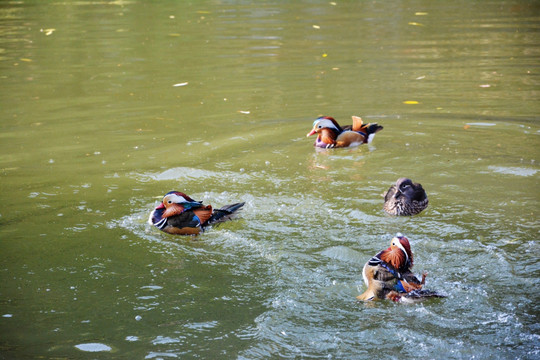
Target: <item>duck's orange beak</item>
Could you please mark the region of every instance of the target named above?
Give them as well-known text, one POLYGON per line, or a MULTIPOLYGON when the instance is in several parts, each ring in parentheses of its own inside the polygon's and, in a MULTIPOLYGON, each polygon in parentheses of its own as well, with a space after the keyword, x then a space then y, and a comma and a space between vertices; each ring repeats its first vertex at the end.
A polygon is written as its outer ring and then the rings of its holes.
POLYGON ((314 128, 305 136, 308 137, 315 134, 317 132, 315 128, 314 128))

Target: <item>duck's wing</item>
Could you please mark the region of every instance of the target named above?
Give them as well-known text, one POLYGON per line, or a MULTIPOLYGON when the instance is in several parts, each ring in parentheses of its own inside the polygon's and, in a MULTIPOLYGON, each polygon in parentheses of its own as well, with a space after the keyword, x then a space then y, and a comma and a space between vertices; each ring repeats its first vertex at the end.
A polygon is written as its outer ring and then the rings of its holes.
POLYGON ((210 205, 206 205, 208 206, 201 206, 195 209, 193 209, 193 212, 197 217, 201 226, 204 226, 212 216, 213 212, 212 206, 210 205))
POLYGON ((336 147, 343 147, 356 146, 362 144, 366 141, 366 137, 361 133, 354 131, 344 131, 337 137, 336 142, 336 147))
POLYGON ((193 211, 194 210, 188 210, 178 215, 170 216, 168 219, 168 225, 171 226, 179 228, 197 226, 199 223, 198 219, 193 215, 195 215, 193 211))
POLYGON ((403 295, 402 296, 400 301, 402 302, 409 303, 413 303, 418 302, 429 299, 436 298, 444 298, 447 296, 438 292, 426 289, 422 289, 420 290, 415 290, 407 293, 403 295))
POLYGON ((427 195, 421 184, 417 183, 413 183, 414 192, 413 195, 412 199, 419 202, 427 202, 427 195))
POLYGON ((390 201, 393 197, 397 191, 397 188, 395 184, 388 189, 384 195, 385 201, 386 202, 390 201))
POLYGON ((241 202, 242 203, 237 203, 224 206, 219 209, 215 209, 211 217, 208 221, 208 225, 212 224, 219 223, 234 219, 238 214, 239 210, 242 208, 245 203, 241 202))
POLYGON ((389 292, 393 290, 396 284, 397 280, 388 270, 383 267, 376 264, 371 266, 371 260, 364 266, 363 273, 364 279, 367 283, 367 288, 365 292, 357 297, 358 300, 367 301, 379 299, 384 299, 389 292))
POLYGON ((356 116, 352 116, 352 119, 353 123, 351 129, 353 131, 362 131, 363 123, 363 119, 362 121, 361 117, 356 116))

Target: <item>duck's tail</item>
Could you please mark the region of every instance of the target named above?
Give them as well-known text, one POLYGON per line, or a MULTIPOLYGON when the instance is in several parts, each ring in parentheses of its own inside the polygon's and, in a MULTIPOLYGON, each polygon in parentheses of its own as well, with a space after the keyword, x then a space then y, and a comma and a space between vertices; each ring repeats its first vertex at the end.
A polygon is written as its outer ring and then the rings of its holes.
POLYGON ((383 126, 379 125, 376 123, 369 123, 362 126, 361 131, 367 134, 367 143, 371 143, 374 137, 377 132, 383 129, 383 126))
POLYGON ((212 216, 208 219, 207 225, 210 225, 223 222, 234 219, 238 214, 239 210, 244 206, 245 202, 240 202, 242 203, 238 203, 227 205, 219 209, 214 209, 212 216))
POLYGON ((381 131, 384 127, 375 123, 370 123, 364 124, 362 119, 360 117, 356 116, 352 116, 353 121, 352 130, 366 134, 366 143, 370 143, 377 132, 381 131))

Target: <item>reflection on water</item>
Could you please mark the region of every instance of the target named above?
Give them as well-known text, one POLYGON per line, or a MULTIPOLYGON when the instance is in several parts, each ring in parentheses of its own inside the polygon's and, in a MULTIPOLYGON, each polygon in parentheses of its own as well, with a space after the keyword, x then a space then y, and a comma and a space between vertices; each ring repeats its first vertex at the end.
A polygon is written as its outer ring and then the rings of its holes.
POLYGON ((1 353, 8 357, 78 357, 87 352, 130 358, 364 358, 376 353, 385 358, 536 358, 540 349, 538 330, 538 210, 539 206, 538 155, 538 6, 525 1, 411 2, 332 2, 312 0, 288 4, 200 1, 192 3, 102 2, 13 2, 0 5, 1 130, 0 137, 2 286, 1 353), (428 272, 427 286, 449 297, 411 306, 383 302, 360 304, 354 298, 365 290, 360 270, 370 257, 387 246, 396 231, 408 236, 415 256, 415 273, 428 272), (246 201, 239 219, 216 226, 197 237, 173 237, 146 224, 150 210, 169 190, 179 190, 216 207, 236 201, 246 201), (355 148, 317 151, 306 135, 316 117, 329 114, 344 124, 353 114, 385 126, 372 143, 355 148), (384 214, 382 194, 402 175, 423 183, 431 202, 418 217, 395 218, 384 214))

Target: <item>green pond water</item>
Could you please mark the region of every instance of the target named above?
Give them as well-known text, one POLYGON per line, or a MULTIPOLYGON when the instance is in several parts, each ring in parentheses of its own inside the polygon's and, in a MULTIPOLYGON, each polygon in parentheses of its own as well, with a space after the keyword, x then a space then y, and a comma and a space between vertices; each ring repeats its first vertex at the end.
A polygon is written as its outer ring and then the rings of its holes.
POLYGON ((0 1, 0 358, 5 359, 150 359, 197 358, 266 359, 270 358, 391 359, 537 359, 540 355, 540 247, 539 243, 540 167, 540 3, 533 1, 176 1, 24 1, 0 1), (415 256, 415 273, 428 272, 426 287, 447 294, 446 298, 410 305, 388 302, 360 303, 354 298, 365 290, 360 270, 369 258, 386 247, 397 231, 408 236, 415 256), (179 190, 216 207, 239 201, 247 202, 239 220, 215 227, 195 238, 170 236, 147 224, 147 217, 169 190, 179 190), (332 115, 343 125, 351 124, 351 114, 385 126, 372 143, 355 148, 317 151, 306 134, 319 115, 332 115), (383 193, 402 175, 421 183, 429 194, 429 208, 416 217, 394 218, 382 212, 383 193))

